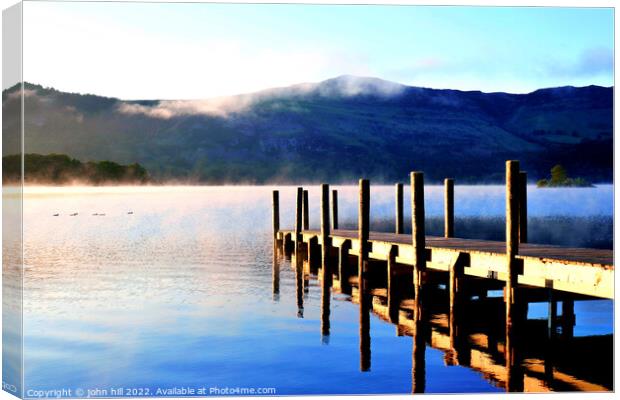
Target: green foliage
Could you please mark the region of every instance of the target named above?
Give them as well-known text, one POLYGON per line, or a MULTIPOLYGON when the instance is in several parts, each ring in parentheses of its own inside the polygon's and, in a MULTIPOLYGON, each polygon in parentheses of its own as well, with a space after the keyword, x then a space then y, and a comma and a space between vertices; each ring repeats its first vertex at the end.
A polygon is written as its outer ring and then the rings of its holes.
POLYGON ((566 181, 568 177, 567 174, 566 170, 562 166, 558 164, 553 167, 550 172, 551 172, 551 179, 550 184, 553 185, 559 185, 566 181))
POLYGON ((564 167, 558 164, 553 167, 550 172, 552 178, 548 179, 542 179, 537 182, 537 187, 541 188, 548 187, 591 187, 593 186, 590 182, 585 179, 581 177, 573 178, 568 177, 568 173, 564 167))
MULTIPOLYGON (((111 184, 124 183, 139 184, 149 182, 149 175, 145 168, 136 163, 125 166, 111 161, 88 162, 84 163, 63 154, 51 154, 47 155, 35 154, 25 154, 24 159, 24 180, 28 183, 55 184, 63 184, 77 182, 93 184, 111 184)), ((21 155, 9 155, 2 158, 4 182, 18 182, 21 177, 21 155)))

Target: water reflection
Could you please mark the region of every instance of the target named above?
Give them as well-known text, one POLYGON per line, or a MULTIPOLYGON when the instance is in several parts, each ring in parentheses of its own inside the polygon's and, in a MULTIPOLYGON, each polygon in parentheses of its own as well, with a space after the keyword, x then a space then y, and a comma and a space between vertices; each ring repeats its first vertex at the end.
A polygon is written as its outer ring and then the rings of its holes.
MULTIPOLYGON (((575 391, 606 391, 614 389, 610 372, 613 368, 613 358, 601 359, 601 355, 611 352, 612 335, 573 337, 575 297, 567 293, 553 292, 543 289, 529 289, 519 288, 521 297, 529 300, 516 305, 512 326, 505 324, 505 307, 503 298, 495 295, 497 282, 485 286, 485 281, 461 277, 455 280, 447 272, 421 277, 424 283, 415 299, 412 276, 393 260, 382 263, 365 261, 359 265, 350 262, 349 255, 339 249, 332 249, 335 257, 329 258, 312 277, 321 281, 321 333, 323 338, 329 336, 331 290, 350 295, 347 299, 359 305, 359 371, 371 373, 371 315, 396 325, 396 336, 412 336, 411 361, 411 393, 423 393, 427 391, 428 370, 427 365, 428 348, 442 350, 445 367, 463 367, 478 372, 483 379, 510 392, 575 391), (528 318, 528 304, 546 304, 548 314, 546 319, 528 318), (362 268, 357 279, 353 279, 356 267, 362 268), (584 372, 584 364, 597 372, 584 372), (557 312, 560 303, 562 313, 557 312)), ((299 253, 295 258, 305 256, 299 253)))

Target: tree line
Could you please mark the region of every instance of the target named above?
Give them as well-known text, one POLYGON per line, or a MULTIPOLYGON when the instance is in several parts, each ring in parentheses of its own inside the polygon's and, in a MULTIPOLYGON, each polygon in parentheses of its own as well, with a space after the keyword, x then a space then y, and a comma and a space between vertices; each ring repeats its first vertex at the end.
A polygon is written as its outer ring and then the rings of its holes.
MULTIPOLYGON (((151 179, 146 169, 137 163, 125 165, 110 161, 93 161, 83 162, 63 154, 51 154, 47 155, 35 154, 24 154, 24 180, 28 183, 55 184, 84 183, 99 185, 104 184, 145 184, 151 179)), ((21 178, 21 154, 3 156, 2 161, 3 171, 2 175, 4 183, 19 182, 21 178)))

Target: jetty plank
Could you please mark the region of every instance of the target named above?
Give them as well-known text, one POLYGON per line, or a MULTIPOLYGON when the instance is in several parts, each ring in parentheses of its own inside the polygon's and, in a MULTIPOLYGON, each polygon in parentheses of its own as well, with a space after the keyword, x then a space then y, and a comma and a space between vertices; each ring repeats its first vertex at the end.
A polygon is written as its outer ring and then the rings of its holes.
MULTIPOLYGON (((519 253, 515 257, 523 263, 523 271, 518 276, 518 284, 553 289, 579 294, 610 299, 614 298, 614 276, 613 251, 601 249, 571 248, 561 246, 521 243, 519 247, 519 253)), ((497 280, 505 282, 507 278, 506 243, 501 241, 426 236, 427 268, 431 270, 449 271, 453 259, 460 253, 467 253, 470 257, 469 265, 464 267, 464 275, 497 280)), ((412 236, 408 234, 398 234, 387 232, 370 232, 368 243, 370 259, 387 261, 392 244, 398 247, 397 263, 413 267, 413 255, 412 236)), ((359 252, 358 230, 337 229, 331 232, 332 247, 340 248, 346 241, 348 253, 352 256, 357 256, 359 252)), ((300 233, 300 240, 306 243, 312 238, 320 236, 320 231, 308 230, 300 233)), ((289 235, 294 239, 295 231, 281 230, 278 235, 279 241, 289 235)))

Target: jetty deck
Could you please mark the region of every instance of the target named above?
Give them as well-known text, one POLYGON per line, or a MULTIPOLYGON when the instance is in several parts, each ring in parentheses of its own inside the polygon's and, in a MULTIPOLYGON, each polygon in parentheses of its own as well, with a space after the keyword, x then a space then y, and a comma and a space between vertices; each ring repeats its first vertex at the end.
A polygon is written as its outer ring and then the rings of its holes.
MULTIPOLYGON (((573 248, 559 246, 522 243, 515 258, 521 262, 518 284, 533 287, 551 289, 600 298, 614 299, 614 284, 613 250, 573 248)), ((426 267, 431 270, 440 271, 450 271, 460 255, 463 261, 463 273, 467 276, 496 280, 505 282, 508 277, 505 242, 457 238, 426 236, 426 267)), ((370 260, 388 261, 392 247, 396 247, 396 263, 406 266, 413 266, 413 255, 412 235, 383 232, 369 232, 369 251, 368 256, 370 260)), ((329 238, 333 247, 338 249, 344 246, 348 255, 355 256, 359 255, 359 245, 358 230, 332 230, 329 238)), ((300 241, 306 244, 322 241, 321 231, 315 230, 301 230, 300 241)), ((295 230, 278 230, 277 240, 295 242, 295 230)))

